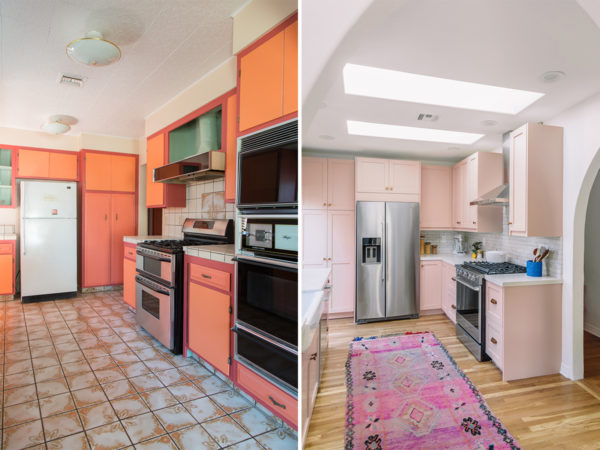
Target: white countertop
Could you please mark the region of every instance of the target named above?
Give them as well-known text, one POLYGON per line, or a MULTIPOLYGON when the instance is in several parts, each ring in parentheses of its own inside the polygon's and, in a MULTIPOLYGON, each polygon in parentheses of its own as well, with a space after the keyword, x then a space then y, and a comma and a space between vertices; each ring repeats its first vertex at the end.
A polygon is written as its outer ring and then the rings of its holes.
POLYGON ((153 235, 151 236, 124 236, 123 238, 124 242, 125 242, 133 244, 137 244, 146 240, 171 240, 180 239, 179 237, 167 236, 157 235, 153 235))
MULTIPOLYGON (((548 276, 538 277, 530 277, 523 273, 517 274, 485 275, 485 279, 490 282, 502 287, 521 286, 547 284, 561 284, 563 279, 548 276)), ((438 254, 434 255, 421 255, 421 261, 436 260, 442 261, 454 265, 461 264, 467 261, 474 261, 467 254, 463 255, 451 254, 438 254)))
POLYGON ((330 274, 331 268, 308 268, 302 270, 302 291, 321 291, 326 283, 328 278, 330 274))

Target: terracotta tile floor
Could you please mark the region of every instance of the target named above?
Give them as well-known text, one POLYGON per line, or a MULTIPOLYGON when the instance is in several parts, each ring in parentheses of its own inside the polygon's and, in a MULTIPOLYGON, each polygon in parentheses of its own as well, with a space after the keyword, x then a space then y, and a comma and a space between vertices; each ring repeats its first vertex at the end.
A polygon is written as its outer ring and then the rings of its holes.
POLYGON ((121 291, 85 294, 75 299, 28 304, 23 304, 18 300, 0 303, 0 338, 2 385, 1 407, 2 413, 2 449, 30 448, 65 449, 93 448, 212 449, 228 447, 234 449, 297 449, 296 435, 289 433, 279 420, 267 415, 193 359, 173 355, 135 324, 135 315, 124 305, 121 291))

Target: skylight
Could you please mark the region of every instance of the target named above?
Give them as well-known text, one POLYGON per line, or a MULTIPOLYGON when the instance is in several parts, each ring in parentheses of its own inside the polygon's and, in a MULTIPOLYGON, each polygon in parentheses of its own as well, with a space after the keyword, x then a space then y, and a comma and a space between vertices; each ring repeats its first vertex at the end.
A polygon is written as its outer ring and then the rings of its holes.
POLYGON ((364 96, 409 102, 508 114, 517 114, 546 94, 541 93, 494 86, 434 77, 347 63, 343 68, 344 88, 346 94, 364 96))
POLYGON ((437 129, 411 127, 396 125, 347 120, 348 134, 376 137, 436 142, 471 145, 485 135, 482 134, 470 133, 437 129))

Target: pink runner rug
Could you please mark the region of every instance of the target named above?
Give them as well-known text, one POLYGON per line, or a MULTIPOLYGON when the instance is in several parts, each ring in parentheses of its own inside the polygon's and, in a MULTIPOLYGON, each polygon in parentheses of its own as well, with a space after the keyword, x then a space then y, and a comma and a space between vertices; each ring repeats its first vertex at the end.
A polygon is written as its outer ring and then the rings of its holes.
POLYGON ((471 381, 460 369, 432 332, 374 338, 357 338, 351 343, 346 369, 347 399, 345 449, 424 449, 428 448, 445 449, 519 449, 518 444, 489 409, 483 398, 471 381))

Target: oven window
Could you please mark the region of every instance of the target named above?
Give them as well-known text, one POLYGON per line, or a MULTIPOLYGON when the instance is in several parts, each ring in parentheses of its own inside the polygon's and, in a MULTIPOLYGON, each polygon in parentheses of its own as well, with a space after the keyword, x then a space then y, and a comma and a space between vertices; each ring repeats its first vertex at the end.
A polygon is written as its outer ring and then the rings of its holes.
POLYGON ((243 322, 293 345, 297 347, 297 308, 298 304, 297 283, 297 270, 263 264, 256 264, 238 261, 238 287, 237 318, 243 322))
POLYGON ((146 291, 142 289, 142 308, 149 313, 155 317, 155 318, 160 320, 160 299, 154 296, 146 291))
POLYGON ((472 289, 457 281, 457 315, 460 315, 468 324, 474 328, 476 332, 480 332, 479 327, 480 304, 479 303, 479 292, 472 289))
POLYGON ((241 166, 240 173, 241 181, 240 204, 282 203, 297 203, 298 167, 297 144, 292 144, 281 148, 265 150, 241 155, 241 166))
POLYGON ((238 329, 237 332, 237 353, 244 358, 287 384, 297 390, 297 378, 298 360, 297 356, 250 334, 238 329))
POLYGON ((161 276, 161 261, 147 257, 143 257, 143 270, 148 273, 152 274, 159 277, 161 276))

